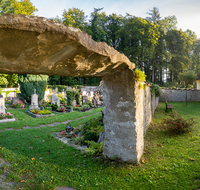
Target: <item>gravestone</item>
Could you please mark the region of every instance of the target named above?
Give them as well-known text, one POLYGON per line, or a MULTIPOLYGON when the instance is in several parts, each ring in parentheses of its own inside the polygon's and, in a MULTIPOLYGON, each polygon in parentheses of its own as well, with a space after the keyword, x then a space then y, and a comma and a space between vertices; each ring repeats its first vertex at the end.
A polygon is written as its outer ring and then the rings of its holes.
POLYGON ((0 113, 5 113, 5 103, 4 99, 2 95, 0 95, 0 113))
POLYGON ((87 103, 89 100, 88 96, 82 96, 82 103, 87 103))
POLYGON ((60 101, 57 95, 53 94, 51 97, 51 106, 54 102, 55 105, 56 101, 59 108, 60 106, 60 101))
POLYGON ((38 104, 38 95, 36 93, 36 89, 34 89, 34 94, 31 95, 31 109, 39 109, 38 104))
POLYGON ((9 94, 8 92, 7 98, 9 97, 13 98, 11 97, 15 97, 15 92, 10 92, 9 94))
POLYGON ((75 106, 76 108, 77 102, 76 104, 76 100, 73 100, 72 104, 74 108, 75 106))
POLYGON ((13 97, 11 103, 13 104, 18 101, 19 101, 21 100, 17 97, 13 97))

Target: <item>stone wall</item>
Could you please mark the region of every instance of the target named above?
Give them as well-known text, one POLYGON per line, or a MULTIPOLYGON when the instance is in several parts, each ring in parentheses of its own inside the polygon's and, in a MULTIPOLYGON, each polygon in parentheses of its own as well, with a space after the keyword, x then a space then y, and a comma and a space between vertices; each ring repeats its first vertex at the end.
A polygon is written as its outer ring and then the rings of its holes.
MULTIPOLYGON (((185 100, 186 90, 180 89, 161 89, 161 94, 160 101, 163 102, 167 101, 170 102, 184 102, 185 100)), ((193 89, 191 90, 187 90, 187 101, 200 101, 200 90, 193 89)))
POLYGON ((103 154, 110 158, 117 157, 121 160, 127 162, 134 163, 138 163, 143 153, 144 145, 144 134, 148 126, 151 121, 154 111, 158 103, 158 98, 154 98, 151 102, 151 96, 150 87, 148 87, 144 90, 140 88, 138 83, 134 80, 135 76, 134 72, 130 70, 125 70, 112 73, 103 77, 103 87, 104 109, 104 117, 105 139, 103 150, 103 154))
POLYGON ((143 129, 144 133, 145 133, 151 121, 156 108, 159 102, 159 98, 154 96, 152 98, 151 95, 151 91, 150 86, 147 86, 145 90, 139 87, 139 83, 136 83, 136 91, 135 89, 136 96, 135 101, 136 99, 136 111, 137 115, 136 116, 136 120, 137 120, 139 125, 143 126, 143 129))

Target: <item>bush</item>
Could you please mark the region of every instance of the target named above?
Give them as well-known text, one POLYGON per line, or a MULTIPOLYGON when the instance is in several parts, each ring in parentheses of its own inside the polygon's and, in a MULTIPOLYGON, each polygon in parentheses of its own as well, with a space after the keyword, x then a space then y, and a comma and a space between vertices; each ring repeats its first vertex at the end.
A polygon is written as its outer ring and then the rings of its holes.
POLYGON ((104 142, 99 143, 101 144, 92 141, 88 141, 86 142, 89 146, 89 148, 86 148, 84 149, 86 153, 90 154, 90 155, 94 154, 99 155, 104 151, 102 151, 104 143, 104 142))
POLYGON ((84 109, 89 109, 91 107, 89 105, 85 104, 84 103, 81 107, 84 109))
POLYGON ((85 104, 88 105, 89 105, 91 108, 93 104, 91 104, 93 103, 89 101, 85 104))
POLYGON ((53 102, 51 106, 53 111, 56 111, 58 108, 57 102, 55 102, 55 105, 53 102))
POLYGON ((93 132, 86 132, 84 136, 83 141, 92 141, 97 142, 98 141, 98 137, 97 133, 93 132))
POLYGON ((12 103, 12 107, 15 108, 24 108, 25 106, 25 104, 21 101, 16 101, 13 105, 12 103))
POLYGON ((151 86, 151 94, 152 98, 155 94, 156 97, 160 97, 161 95, 160 86, 156 84, 152 83, 151 86))
POLYGON ((173 112, 169 114, 171 118, 164 119, 163 123, 164 123, 171 134, 179 134, 187 132, 190 132, 191 131, 193 126, 195 123, 196 122, 192 118, 188 120, 183 119, 176 111, 173 111, 173 112))
POLYGON ((82 129, 84 133, 88 132, 88 131, 97 133, 99 136, 100 132, 104 131, 104 128, 103 123, 100 122, 101 119, 102 121, 102 116, 100 116, 100 117, 96 119, 92 119, 84 124, 81 129, 82 129))
POLYGON ((31 95, 34 94, 34 89, 36 89, 36 94, 38 95, 38 99, 39 101, 43 99, 45 92, 47 84, 47 80, 48 76, 46 75, 36 75, 26 74, 24 75, 18 75, 18 81, 20 85, 20 90, 24 99, 29 103, 31 102, 31 95))

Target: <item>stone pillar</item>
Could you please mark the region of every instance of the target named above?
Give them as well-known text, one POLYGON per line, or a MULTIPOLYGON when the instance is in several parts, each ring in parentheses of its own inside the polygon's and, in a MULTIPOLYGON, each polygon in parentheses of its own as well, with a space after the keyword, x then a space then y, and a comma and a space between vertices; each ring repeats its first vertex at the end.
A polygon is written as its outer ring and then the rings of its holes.
POLYGON ((103 154, 110 158, 112 158, 116 156, 120 159, 125 162, 133 163, 137 163, 142 155, 144 146, 143 135, 143 123, 138 122, 135 117, 138 117, 138 113, 136 113, 136 96, 134 72, 128 69, 127 70, 114 72, 103 77, 103 86, 104 110, 104 120, 105 136, 105 140, 103 150, 103 154))

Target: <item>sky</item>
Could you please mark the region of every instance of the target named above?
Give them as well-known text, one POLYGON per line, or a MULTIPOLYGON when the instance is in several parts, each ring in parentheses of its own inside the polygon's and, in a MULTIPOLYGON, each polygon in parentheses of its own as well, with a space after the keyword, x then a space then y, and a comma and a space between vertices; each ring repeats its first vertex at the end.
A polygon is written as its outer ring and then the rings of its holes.
POLYGON ((82 10, 86 15, 90 16, 94 9, 95 8, 104 8, 103 11, 108 15, 113 13, 120 14, 124 16, 128 13, 134 16, 145 18, 148 16, 147 12, 155 7, 159 8, 160 15, 162 18, 175 15, 177 19, 178 23, 178 29, 180 28, 184 31, 189 29, 196 33, 197 37, 200 38, 200 0, 169 0, 165 1, 159 0, 97 0, 99 1, 91 0, 31 0, 32 4, 39 10, 34 14, 36 15, 48 18, 52 18, 58 15, 61 19, 64 9, 68 10, 70 8, 78 8, 82 10))

